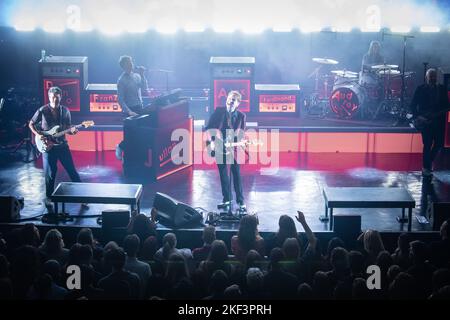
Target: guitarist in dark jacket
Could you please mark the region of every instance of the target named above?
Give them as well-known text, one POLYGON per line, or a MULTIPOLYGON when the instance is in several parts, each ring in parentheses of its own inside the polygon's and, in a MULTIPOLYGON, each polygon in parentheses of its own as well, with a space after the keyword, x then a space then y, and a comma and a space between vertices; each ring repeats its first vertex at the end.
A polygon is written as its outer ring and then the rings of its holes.
MULTIPOLYGON (((32 132, 38 139, 45 140, 42 132, 47 131, 56 126, 60 126, 60 131, 71 128, 69 134, 76 134, 78 131, 76 127, 71 127, 71 115, 68 108, 60 104, 62 96, 62 90, 58 87, 51 87, 48 91, 49 103, 39 108, 35 113, 29 123, 29 127, 32 132)), ((75 168, 71 153, 64 135, 55 139, 56 145, 46 152, 42 153, 43 159, 43 165, 45 177, 46 193, 45 204, 48 210, 52 209, 49 198, 53 194, 57 172, 57 161, 59 160, 67 172, 73 182, 81 182, 80 177, 75 168)))
POLYGON ((227 164, 230 164, 234 187, 236 195, 236 201, 241 211, 245 211, 246 209, 244 202, 240 172, 239 158, 234 157, 234 148, 224 148, 224 142, 230 142, 232 143, 243 138, 246 124, 246 115, 237 109, 241 101, 242 97, 240 93, 236 91, 230 91, 227 96, 226 107, 217 108, 211 116, 205 130, 215 129, 219 130, 222 141, 222 143, 216 143, 219 141, 211 141, 212 149, 220 155, 216 157, 220 177, 223 199, 222 206, 232 205, 230 196, 231 192, 230 178, 228 174, 227 164), (233 153, 231 158, 225 155, 229 152, 233 153), (231 133, 236 135, 231 138, 234 141, 230 141, 230 134, 231 133), (222 146, 224 150, 219 150, 222 146))
POLYGON ((410 107, 413 115, 415 127, 421 132, 423 144, 423 167, 422 172, 423 176, 432 176, 432 165, 434 160, 444 144, 446 113, 449 107, 448 97, 446 88, 442 85, 437 83, 437 73, 435 69, 428 69, 426 73, 426 83, 418 87, 415 92, 410 107))

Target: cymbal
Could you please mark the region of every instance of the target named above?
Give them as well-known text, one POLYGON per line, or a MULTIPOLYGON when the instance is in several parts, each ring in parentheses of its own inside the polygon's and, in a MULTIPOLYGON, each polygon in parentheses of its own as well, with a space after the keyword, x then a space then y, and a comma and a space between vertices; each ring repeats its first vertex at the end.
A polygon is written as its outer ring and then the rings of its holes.
POLYGON ((315 62, 322 64, 326 64, 333 65, 340 63, 337 61, 332 59, 322 58, 313 58, 312 60, 315 62))
POLYGON ((413 76, 415 73, 414 71, 406 71, 408 72, 404 72, 405 77, 413 76))
POLYGON ((375 65, 370 68, 375 69, 381 70, 385 69, 393 69, 398 68, 398 65, 391 65, 387 64, 383 64, 381 65, 375 65))
POLYGON ((340 77, 349 78, 354 78, 358 77, 358 73, 356 72, 349 71, 345 70, 334 70, 330 72, 334 74, 335 74, 340 77))
POLYGON ((383 75, 400 75, 401 72, 399 70, 385 69, 384 70, 380 70, 379 69, 378 74, 383 75))

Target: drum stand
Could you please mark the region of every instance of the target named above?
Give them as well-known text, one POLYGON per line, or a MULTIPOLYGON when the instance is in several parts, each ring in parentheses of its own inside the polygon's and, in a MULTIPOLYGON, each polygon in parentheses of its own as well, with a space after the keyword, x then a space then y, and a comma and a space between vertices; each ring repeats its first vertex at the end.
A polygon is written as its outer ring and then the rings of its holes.
POLYGON ((320 65, 310 76, 315 75, 315 82, 314 91, 311 93, 307 103, 306 100, 308 116, 318 118, 324 118, 329 110, 329 100, 328 93, 329 95, 328 89, 330 85, 332 85, 329 81, 329 75, 326 75, 323 83, 324 85, 324 93, 325 97, 321 96, 321 93, 319 89, 319 73, 321 69, 320 65))
POLYGON ((22 158, 23 162, 28 163, 33 162, 39 158, 40 154, 40 153, 37 149, 37 147, 33 144, 32 139, 31 131, 26 124, 22 129, 26 130, 26 137, 25 137, 16 145, 12 151, 12 153, 20 152, 18 151, 23 147, 25 147, 26 155, 22 158))
MULTIPOLYGON (((385 33, 383 29, 382 37, 386 36, 384 35, 391 36, 402 37, 403 39, 403 49, 401 77, 402 81, 401 89, 400 104, 400 114, 406 114, 405 109, 405 93, 406 89, 405 80, 406 58, 407 43, 407 39, 412 38, 415 36, 403 34, 399 34, 385 33)), ((399 118, 394 125, 395 125, 402 120, 404 120, 399 118)))

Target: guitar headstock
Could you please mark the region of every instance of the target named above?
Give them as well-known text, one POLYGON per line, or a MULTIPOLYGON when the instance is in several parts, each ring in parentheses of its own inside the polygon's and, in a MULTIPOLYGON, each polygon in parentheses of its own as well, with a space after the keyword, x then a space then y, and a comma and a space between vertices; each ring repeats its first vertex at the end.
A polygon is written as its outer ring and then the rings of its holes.
POLYGON ((87 128, 95 125, 94 121, 84 121, 80 124, 85 128, 87 128))

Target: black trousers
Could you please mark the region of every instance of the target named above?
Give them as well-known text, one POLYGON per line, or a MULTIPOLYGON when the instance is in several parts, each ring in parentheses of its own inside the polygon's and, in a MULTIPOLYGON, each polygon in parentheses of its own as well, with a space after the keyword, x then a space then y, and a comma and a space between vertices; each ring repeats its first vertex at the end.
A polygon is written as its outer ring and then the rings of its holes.
POLYGON ((231 164, 227 165, 224 160, 222 164, 217 164, 219 171, 222 192, 223 198, 223 202, 231 201, 233 199, 230 199, 231 191, 229 171, 231 166, 231 172, 234 188, 236 195, 236 202, 239 204, 244 204, 244 200, 242 188, 242 183, 240 173, 240 165, 235 161, 231 164))
POLYGON ((42 154, 43 158, 43 165, 45 177, 46 191, 46 195, 48 199, 51 196, 54 190, 57 171, 57 161, 59 160, 67 172, 69 176, 73 182, 82 182, 79 175, 75 168, 71 153, 67 144, 52 148, 50 151, 42 154))
POLYGON ((423 144, 423 168, 431 170, 433 162, 441 149, 442 149, 444 145, 445 125, 442 121, 436 121, 422 130, 421 132, 423 144))

